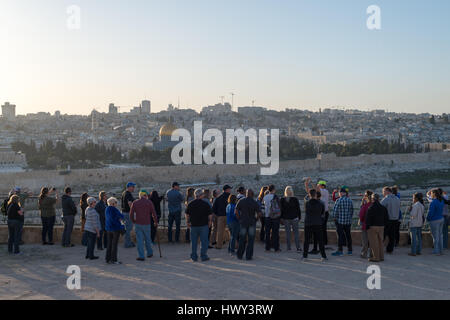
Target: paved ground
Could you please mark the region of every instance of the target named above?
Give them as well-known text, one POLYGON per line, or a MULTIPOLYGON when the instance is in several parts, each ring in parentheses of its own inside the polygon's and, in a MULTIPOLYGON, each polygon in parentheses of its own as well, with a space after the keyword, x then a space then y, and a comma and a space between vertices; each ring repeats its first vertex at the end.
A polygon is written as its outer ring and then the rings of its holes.
POLYGON ((0 299, 450 299, 450 250, 443 256, 431 256, 431 249, 427 249, 421 257, 409 257, 407 248, 401 248, 392 256, 387 256, 385 262, 381 264, 381 290, 368 290, 366 284, 368 276, 367 268, 370 264, 357 255, 337 258, 330 256, 329 262, 321 263, 318 256, 312 256, 313 260, 306 262, 299 262, 300 255, 294 252, 265 253, 262 245, 257 243, 254 261, 240 261, 228 255, 225 250, 210 249, 211 260, 205 263, 189 261, 189 248, 187 244, 173 245, 166 244, 162 245, 163 259, 158 255, 144 262, 136 262, 136 250, 119 247, 119 257, 123 264, 119 266, 107 265, 104 261, 104 251, 99 253, 101 260, 90 261, 84 260, 85 248, 80 246, 65 249, 59 246, 52 247, 35 245, 24 245, 22 256, 9 256, 4 245, 0 245, 0 299), (68 276, 65 272, 68 265, 80 265, 82 275, 81 290, 67 290, 66 283, 68 276))

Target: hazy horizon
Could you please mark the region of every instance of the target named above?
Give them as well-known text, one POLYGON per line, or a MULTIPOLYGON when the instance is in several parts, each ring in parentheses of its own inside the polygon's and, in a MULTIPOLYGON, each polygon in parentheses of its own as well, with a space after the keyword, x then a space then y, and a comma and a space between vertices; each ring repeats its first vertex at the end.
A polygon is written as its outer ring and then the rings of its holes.
POLYGON ((381 109, 397 112, 442 114, 450 109, 450 22, 447 16, 450 11, 450 1, 438 0, 428 3, 423 1, 351 0, 336 1, 328 0, 315 1, 287 0, 280 2, 272 0, 232 0, 225 2, 201 0, 185 1, 167 0, 163 1, 135 0, 131 4, 121 0, 40 0, 2 0, 0 4, 0 35, 3 44, 0 55, 0 104, 8 101, 17 106, 17 114, 60 111, 64 114, 88 114, 94 109, 107 113, 109 103, 127 107, 138 106, 142 99, 152 100, 152 113, 164 110, 170 102, 177 107, 179 97, 181 108, 191 108, 198 111, 204 106, 221 102, 220 95, 231 103, 231 92, 235 93, 234 107, 255 105, 277 110, 288 108, 315 110, 340 106, 363 111, 381 109), (381 8, 381 30, 367 30, 367 7, 374 4, 381 8), (81 30, 67 29, 67 9, 72 4, 81 8, 81 30))

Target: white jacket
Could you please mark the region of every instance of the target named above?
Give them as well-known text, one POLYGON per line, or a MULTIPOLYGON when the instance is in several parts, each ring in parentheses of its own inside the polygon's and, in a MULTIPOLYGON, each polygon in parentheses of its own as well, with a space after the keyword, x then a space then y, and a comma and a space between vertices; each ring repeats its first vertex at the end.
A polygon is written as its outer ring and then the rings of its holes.
POLYGON ((425 211, 424 205, 419 202, 416 202, 412 207, 410 214, 410 227, 422 227, 423 225, 424 210, 425 211))

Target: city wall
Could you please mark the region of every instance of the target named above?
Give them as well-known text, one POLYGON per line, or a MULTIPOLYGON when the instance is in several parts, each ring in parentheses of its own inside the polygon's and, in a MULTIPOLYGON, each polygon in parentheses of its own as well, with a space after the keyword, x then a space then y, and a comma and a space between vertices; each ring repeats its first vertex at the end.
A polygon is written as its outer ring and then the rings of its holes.
MULTIPOLYGON (((255 176, 260 174, 260 165, 183 165, 179 166, 148 167, 138 168, 114 168, 75 170, 63 175, 57 170, 20 172, 16 173, 0 173, 0 193, 6 193, 14 186, 26 187, 37 192, 43 186, 53 186, 59 188, 66 186, 78 187, 83 186, 122 185, 128 181, 133 181, 142 185, 147 185, 153 183, 168 183, 172 181, 177 181, 181 183, 212 182, 219 176, 223 182, 225 177, 255 176)), ((316 159, 286 161, 280 163, 280 173, 291 175, 306 175, 312 171, 318 171, 354 169, 371 166, 381 165, 388 166, 399 164, 450 161, 450 154, 446 152, 435 152, 431 153, 407 154, 375 155, 363 155, 352 157, 337 157, 333 154, 319 155, 316 159)))

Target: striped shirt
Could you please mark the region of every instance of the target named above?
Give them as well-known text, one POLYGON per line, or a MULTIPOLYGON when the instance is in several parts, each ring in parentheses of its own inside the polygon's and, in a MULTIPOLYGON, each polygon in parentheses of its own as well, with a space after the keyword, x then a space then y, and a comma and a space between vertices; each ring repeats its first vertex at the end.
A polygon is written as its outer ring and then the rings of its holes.
POLYGON ((85 227, 84 225, 84 230, 94 233, 101 229, 100 219, 98 213, 94 208, 88 207, 85 212, 86 220, 85 227))

